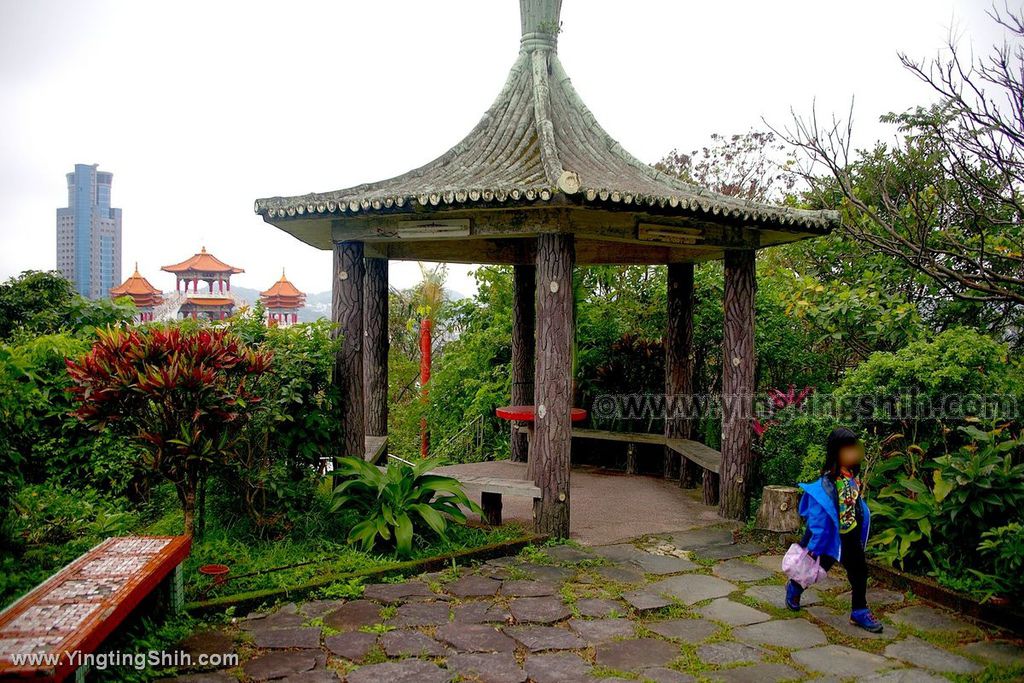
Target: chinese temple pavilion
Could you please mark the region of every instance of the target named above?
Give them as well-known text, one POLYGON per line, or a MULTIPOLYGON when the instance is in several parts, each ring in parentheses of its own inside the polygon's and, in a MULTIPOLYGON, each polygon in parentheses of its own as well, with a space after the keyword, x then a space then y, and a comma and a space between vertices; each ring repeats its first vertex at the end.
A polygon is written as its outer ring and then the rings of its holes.
POLYGON ((298 322, 298 310, 302 308, 305 302, 305 294, 296 288, 286 277, 284 271, 280 279, 269 289, 260 293, 260 297, 267 310, 267 325, 287 326, 298 322))
POLYGON ((234 309, 235 299, 230 293, 230 277, 234 274, 243 273, 243 269, 228 265, 210 253, 203 247, 200 252, 180 263, 161 267, 163 271, 174 273, 176 277, 176 291, 182 294, 182 283, 184 283, 184 300, 178 309, 178 315, 184 318, 206 318, 212 320, 222 320, 230 316, 234 309), (198 286, 199 281, 207 282, 208 288, 200 293, 198 286), (188 293, 190 282, 192 286, 192 294, 188 293))
POLYGON ((208 293, 213 295, 216 282, 219 293, 230 292, 230 275, 243 273, 244 269, 234 267, 227 264, 206 251, 204 246, 200 252, 180 263, 162 267, 161 270, 175 274, 176 278, 176 291, 181 292, 183 282, 185 294, 191 282, 193 292, 198 293, 198 283, 202 281, 208 284, 208 293))
POLYGON ((154 320, 154 309, 163 303, 164 299, 161 291, 156 288, 138 272, 138 264, 136 264, 134 273, 120 285, 110 290, 110 298, 130 297, 139 311, 137 318, 139 322, 148 322, 154 320))
MULTIPOLYGON (((329 192, 257 199, 254 210, 267 222, 313 246, 334 251, 332 315, 343 337, 334 375, 347 397, 343 407, 344 455, 362 455, 365 435, 386 433, 387 404, 387 275, 389 259, 505 264, 514 266, 512 405, 532 404, 535 416, 527 457, 539 497, 533 505, 536 529, 562 538, 569 535, 571 418, 573 405, 572 353, 574 337, 572 272, 577 264, 660 264, 668 266, 665 394, 680 397, 692 394, 693 358, 694 263, 724 259, 721 461, 718 472, 703 471, 705 501, 716 504, 724 517, 743 518, 753 473, 754 303, 756 250, 828 233, 838 217, 833 213, 778 206, 718 194, 661 172, 633 157, 601 127, 572 85, 558 56, 561 0, 520 0, 522 40, 505 85, 478 124, 461 142, 431 162, 396 177, 329 192)), ((669 414, 665 438, 690 438, 694 416, 669 414)), ((695 461, 665 458, 665 469, 690 482, 695 461)), ((656 106, 657 93, 647 93, 643 106, 656 106)), ((523 451, 513 440, 513 455, 523 451)))

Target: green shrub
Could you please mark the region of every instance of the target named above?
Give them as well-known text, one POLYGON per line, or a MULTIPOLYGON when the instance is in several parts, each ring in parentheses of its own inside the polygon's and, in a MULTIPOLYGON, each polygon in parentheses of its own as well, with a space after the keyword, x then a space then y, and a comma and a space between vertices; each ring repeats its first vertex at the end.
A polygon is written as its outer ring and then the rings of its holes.
POLYGON ((757 483, 753 490, 758 493, 764 485, 794 485, 798 482, 812 481, 818 478, 820 467, 823 462, 823 449, 827 435, 834 426, 833 421, 804 411, 800 406, 792 405, 776 411, 772 416, 776 423, 767 428, 757 445, 759 453, 757 483), (808 461, 816 462, 820 456, 821 462, 809 468, 808 461))
POLYGON ((971 569, 972 573, 993 585, 997 592, 1018 598, 1024 597, 1024 524, 1015 522, 991 529, 982 534, 982 540, 978 547, 978 551, 985 565, 991 568, 988 572, 971 569))
MULTIPOLYGON (((897 352, 873 354, 863 363, 848 373, 836 391, 836 399, 864 429, 881 438, 896 432, 904 435, 907 443, 916 444, 932 455, 942 454, 946 447, 945 438, 947 427, 962 424, 965 417, 982 417, 993 420, 1019 418, 1018 414, 975 416, 971 402, 959 404, 964 398, 1006 396, 1011 409, 1024 398, 1024 369, 1016 358, 1012 357, 1006 345, 973 330, 958 328, 945 331, 928 340, 914 342, 897 352)), ((949 446, 956 448, 961 441, 955 440, 949 446)))
POLYGON ((428 473, 442 463, 436 458, 427 458, 410 465, 393 459, 386 468, 379 468, 359 458, 346 457, 339 460, 334 475, 342 480, 334 490, 333 510, 356 511, 360 521, 352 527, 347 540, 369 552, 378 543, 393 545, 399 556, 408 557, 412 552, 414 534, 424 534, 424 526, 443 539, 447 533, 449 519, 463 525, 467 520, 459 505, 480 513, 479 506, 468 499, 457 479, 428 473))
POLYGON ((954 453, 930 460, 921 447, 914 446, 870 465, 868 485, 878 491, 871 502, 875 531, 870 542, 881 559, 906 569, 927 572, 946 580, 967 576, 972 568, 986 574, 994 574, 993 557, 978 552, 987 532, 1020 519, 1024 506, 1024 438, 1002 427, 987 432, 969 426, 962 430, 969 442, 954 453))

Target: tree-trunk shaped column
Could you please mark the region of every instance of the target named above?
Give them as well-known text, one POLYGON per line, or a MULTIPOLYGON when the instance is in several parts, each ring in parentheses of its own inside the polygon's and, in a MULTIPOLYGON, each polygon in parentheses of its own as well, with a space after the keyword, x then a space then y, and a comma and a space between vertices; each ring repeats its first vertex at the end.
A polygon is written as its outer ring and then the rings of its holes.
POLYGON ((722 364, 722 458, 720 472, 720 487, 719 514, 725 518, 740 519, 745 518, 747 497, 753 469, 752 435, 753 401, 755 361, 754 340, 755 277, 755 254, 753 250, 726 250, 724 266, 724 326, 722 364))
POLYGON ((534 518, 536 531, 561 538, 568 538, 570 526, 570 472, 572 385, 572 353, 574 334, 572 275, 575 256, 573 235, 545 234, 537 237, 536 274, 536 321, 537 327, 535 381, 535 397, 536 415, 530 457, 534 465, 534 481, 541 491, 541 498, 534 503, 534 518))
POLYGON ((388 289, 388 259, 368 257, 365 261, 365 304, 364 325, 365 341, 364 362, 365 368, 364 377, 366 434, 373 436, 387 436, 388 416, 388 360, 389 348, 388 325, 389 312, 388 289))
POLYGON ((342 419, 344 434, 341 452, 337 455, 363 457, 365 453, 363 367, 363 299, 364 273, 363 244, 359 242, 341 242, 335 244, 333 253, 334 277, 332 296, 332 319, 337 325, 336 333, 342 336, 342 343, 336 357, 333 382, 341 389, 342 419))
MULTIPOLYGON (((532 265, 514 265, 512 332, 511 404, 516 405, 524 405, 532 403, 534 396, 534 384, 535 328, 535 297, 536 267, 532 265)), ((522 422, 511 421, 510 456, 512 461, 527 462, 528 441, 527 435, 521 428, 522 422)))
MULTIPOLYGON (((693 355, 694 265, 690 263, 674 263, 667 266, 667 328, 665 338, 665 374, 666 408, 665 435, 667 439, 691 439, 693 431, 692 421, 688 415, 691 405, 693 382, 693 355)), ((673 449, 666 447, 664 477, 672 478, 678 465, 681 486, 694 487, 701 470, 696 464, 678 455, 673 449)))

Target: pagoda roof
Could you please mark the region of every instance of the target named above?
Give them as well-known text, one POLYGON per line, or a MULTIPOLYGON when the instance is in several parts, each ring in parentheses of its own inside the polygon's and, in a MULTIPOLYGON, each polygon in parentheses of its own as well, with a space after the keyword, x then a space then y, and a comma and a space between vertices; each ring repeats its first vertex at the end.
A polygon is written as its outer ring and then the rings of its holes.
POLYGON ((134 273, 130 276, 121 284, 111 289, 109 294, 113 297, 129 296, 134 297, 143 297, 155 295, 162 295, 162 291, 156 288, 144 277, 139 272, 137 264, 136 263, 134 273))
POLYGON ((188 297, 185 303, 203 307, 212 307, 234 305, 234 299, 227 297, 188 297))
MULTIPOLYGON (((409 241, 409 236, 396 234, 381 218, 445 218, 524 208, 563 208, 596 213, 627 212, 634 214, 632 232, 616 237, 621 241, 637 241, 636 226, 650 216, 677 227, 733 227, 769 233, 769 237, 745 240, 755 248, 827 233, 839 219, 835 212, 805 210, 722 195, 663 173, 633 157, 601 127, 572 85, 556 53, 561 0, 520 0, 522 27, 521 49, 501 92, 475 128, 460 143, 430 163, 396 177, 329 192, 256 199, 255 210, 266 221, 321 249, 346 239, 386 242, 409 241)), ((448 253, 443 249, 425 253, 400 252, 410 258, 438 256, 441 261, 448 253)), ((489 232, 491 238, 527 236, 497 227, 489 232)), ((680 246, 696 241, 684 230, 680 246)))
POLYGON ((280 297, 305 297, 305 294, 296 288, 286 277, 283 271, 281 278, 269 289, 260 293, 261 298, 280 297))
POLYGON ((172 273, 195 272, 226 272, 235 274, 244 272, 244 269, 234 267, 227 264, 206 251, 205 247, 202 247, 201 251, 188 259, 180 263, 161 267, 161 270, 172 273))

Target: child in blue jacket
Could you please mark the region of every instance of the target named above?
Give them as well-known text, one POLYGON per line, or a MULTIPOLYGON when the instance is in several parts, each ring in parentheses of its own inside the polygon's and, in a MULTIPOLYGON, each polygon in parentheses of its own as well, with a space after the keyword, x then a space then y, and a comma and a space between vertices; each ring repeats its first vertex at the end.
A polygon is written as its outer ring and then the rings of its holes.
MULTIPOLYGON (((867 541, 870 523, 870 513, 863 496, 859 473, 864 454, 863 448, 856 434, 847 428, 837 428, 832 431, 827 440, 825 461, 820 478, 812 483, 800 485, 804 492, 799 503, 799 513, 806 521, 807 529, 800 543, 813 556, 818 557, 822 568, 827 571, 838 560, 846 570, 852 589, 851 623, 874 633, 882 632, 883 627, 867 607, 866 597, 867 569, 864 549, 867 541)), ((799 610, 803 587, 791 580, 787 583, 786 604, 791 610, 799 610)))

